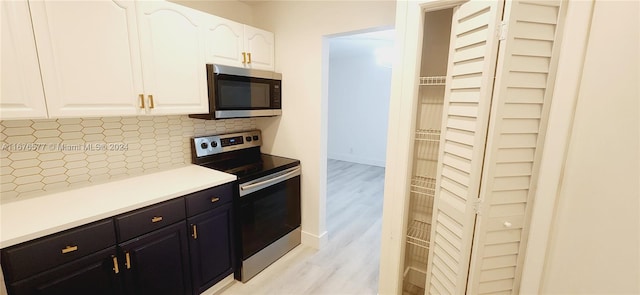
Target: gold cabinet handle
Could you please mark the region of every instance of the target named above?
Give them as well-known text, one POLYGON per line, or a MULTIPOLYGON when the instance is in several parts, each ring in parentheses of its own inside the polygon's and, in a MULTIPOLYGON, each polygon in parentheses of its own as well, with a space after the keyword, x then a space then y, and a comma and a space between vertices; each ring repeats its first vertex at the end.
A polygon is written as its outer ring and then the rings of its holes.
POLYGON ((77 245, 75 246, 65 246, 67 247, 61 250, 62 254, 65 254, 76 251, 78 250, 78 246, 77 245))
POLYGON ((139 94, 139 98, 141 103, 140 108, 143 109, 145 108, 144 96, 143 94, 139 94))
POLYGON ((197 227, 194 223, 192 226, 193 233, 192 234, 193 239, 196 240, 197 238, 197 227))
POLYGON ((214 197, 212 199, 211 197, 211 202, 214 203, 220 200, 220 198, 214 197))
POLYGON ((251 53, 247 53, 248 61, 247 63, 250 64, 251 62, 251 53))
POLYGON ((156 216, 151 219, 152 223, 156 223, 162 221, 163 219, 163 217, 161 216, 156 216))
POLYGON ((117 274, 119 273, 119 269, 117 257, 116 256, 112 256, 113 263, 114 267, 113 269, 116 275, 117 274))
POLYGON ((131 269, 130 255, 129 252, 126 252, 125 255, 125 260, 126 258, 125 264, 127 269, 131 269))
POLYGON ((150 107, 150 109, 153 109, 155 106, 154 102, 153 95, 149 95, 150 107))
POLYGON ((246 52, 242 52, 243 58, 243 62, 242 62, 243 64, 247 63, 247 54, 246 52))

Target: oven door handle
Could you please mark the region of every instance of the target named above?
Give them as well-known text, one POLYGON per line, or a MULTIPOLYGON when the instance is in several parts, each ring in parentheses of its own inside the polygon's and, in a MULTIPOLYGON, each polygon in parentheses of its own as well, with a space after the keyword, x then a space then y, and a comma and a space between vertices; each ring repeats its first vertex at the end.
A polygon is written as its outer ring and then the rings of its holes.
POLYGON ((283 172, 284 174, 271 178, 261 181, 244 185, 240 185, 240 195, 242 196, 254 191, 256 191, 265 188, 282 181, 287 179, 292 178, 301 174, 301 166, 296 166, 298 167, 291 168, 283 172))

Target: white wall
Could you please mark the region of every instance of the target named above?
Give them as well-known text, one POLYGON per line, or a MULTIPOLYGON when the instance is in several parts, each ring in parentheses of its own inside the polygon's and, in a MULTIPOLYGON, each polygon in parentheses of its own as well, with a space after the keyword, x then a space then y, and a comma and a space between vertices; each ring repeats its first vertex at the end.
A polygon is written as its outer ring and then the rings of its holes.
POLYGON ((324 36, 376 27, 386 26, 391 27, 394 23, 395 1, 273 1, 253 5, 254 19, 257 25, 275 33, 276 70, 283 74, 283 115, 279 117, 258 119, 258 128, 262 129, 264 135, 263 152, 301 159, 302 165, 302 219, 303 243, 319 248, 327 240, 325 217, 326 177, 326 139, 327 129, 326 122, 327 104, 322 95, 327 95, 327 81, 323 81, 323 74, 327 75, 328 62, 324 66, 322 62, 328 55, 324 36))
POLYGON ((169 0, 169 1, 198 10, 221 17, 245 24, 254 26, 253 19, 253 8, 249 5, 243 2, 235 0, 169 0))
MULTIPOLYGON (((638 1, 599 1, 595 2, 591 27, 575 111, 575 115, 557 200, 539 293, 548 294, 640 294, 640 164, 639 75, 640 61, 638 57, 639 49, 640 24, 638 20, 640 6, 638 1)), ((580 71, 580 65, 575 65, 575 70, 580 71)), ((555 96, 554 100, 564 98, 555 96)))
POLYGON ((391 69, 376 62, 375 48, 393 47, 393 41, 334 38, 331 43, 329 66, 328 145, 328 158, 384 167, 386 155, 387 125, 391 79, 391 69), (356 46, 363 43, 367 45, 360 48, 363 50, 352 51, 348 48, 344 49, 343 46, 356 46), (340 51, 349 51, 344 53, 340 51))

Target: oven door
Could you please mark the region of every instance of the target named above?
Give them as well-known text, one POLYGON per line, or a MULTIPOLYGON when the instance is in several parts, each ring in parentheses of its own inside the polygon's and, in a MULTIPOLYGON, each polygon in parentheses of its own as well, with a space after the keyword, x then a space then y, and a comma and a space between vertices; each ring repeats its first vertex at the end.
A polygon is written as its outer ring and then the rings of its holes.
POLYGON ((241 250, 242 260, 245 260, 299 227, 301 223, 300 202, 300 178, 301 170, 300 165, 292 168, 244 183, 239 184, 239 192, 238 217, 241 236, 241 250))

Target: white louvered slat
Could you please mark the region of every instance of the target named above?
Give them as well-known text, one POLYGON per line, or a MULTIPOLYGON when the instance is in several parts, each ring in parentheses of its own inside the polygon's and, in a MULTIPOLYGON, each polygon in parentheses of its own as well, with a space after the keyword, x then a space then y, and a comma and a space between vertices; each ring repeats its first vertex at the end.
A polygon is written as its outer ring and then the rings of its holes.
POLYGON ((469 146, 469 150, 473 151, 473 146, 475 137, 473 132, 471 132, 463 130, 451 128, 447 128, 445 133, 445 137, 446 141, 445 142, 449 141, 458 143, 463 144, 469 146))
POLYGON ((481 279, 484 281, 491 281, 505 279, 513 278, 513 276, 515 272, 515 267, 507 267, 503 268, 500 268, 486 271, 481 275, 481 279))
POLYGON ((488 217, 503 217, 520 216, 524 213, 525 207, 524 203, 515 203, 511 204, 496 204, 490 207, 490 211, 488 217))
POLYGON ((488 257, 484 258, 483 261, 482 266, 482 270, 487 270, 505 267, 509 267, 516 266, 517 262, 517 255, 500 255, 502 256, 488 257))
POLYGON ((544 96, 545 92, 544 89, 520 88, 507 88, 505 96, 506 102, 515 103, 538 103, 542 104, 544 101, 544 96))
POLYGON ((552 41, 539 40, 527 39, 517 39, 517 43, 513 44, 513 55, 529 56, 546 57, 551 57, 553 45, 552 41))
POLYGON ((531 175, 533 167, 533 162, 520 162, 518 163, 504 163, 496 164, 496 176, 524 176, 531 175))
POLYGON ((499 153, 496 159, 496 163, 504 163, 524 161, 529 162, 534 162, 535 148, 501 148, 499 153))
POLYGON ((489 257, 502 256, 511 254, 513 255, 518 253, 519 245, 519 243, 511 242, 513 243, 507 243, 487 245, 486 249, 485 247, 484 257, 489 257))
POLYGON ((513 190, 509 191, 499 191, 492 193, 491 204, 499 204, 516 203, 520 202, 523 203, 527 201, 528 190, 513 190))
POLYGON ((491 121, 489 125, 480 193, 482 204, 476 223, 467 290, 469 294, 501 293, 517 295, 522 264, 518 262, 526 245, 527 223, 533 186, 538 168, 552 89, 557 61, 558 43, 556 37, 564 4, 558 1, 525 1, 515 0, 509 2, 503 15, 508 28, 506 38, 501 44, 498 59, 492 105, 491 121))
POLYGON ((462 130, 469 131, 471 132, 475 130, 474 128, 475 126, 475 122, 474 118, 452 116, 451 116, 450 116, 448 121, 447 123, 447 127, 462 130))
POLYGON ((456 182, 466 186, 468 187, 469 183, 469 175, 457 169, 448 166, 444 166, 442 172, 443 177, 446 177, 456 182))
POLYGON ((452 89, 450 93, 450 102, 473 102, 478 103, 479 101, 479 97, 478 93, 476 89, 452 89))
POLYGON ((512 62, 512 71, 522 71, 544 73, 548 73, 549 69, 550 57, 529 56, 525 55, 517 56, 519 55, 514 55, 512 62))
POLYGON ((502 127, 502 133, 523 133, 521 132, 529 133, 536 133, 539 129, 540 125, 540 121, 538 118, 528 119, 524 119, 520 118, 514 119, 505 118, 505 123, 502 127))
POLYGON ((511 290, 514 280, 512 279, 504 279, 502 280, 484 282, 480 284, 479 291, 480 294, 493 294, 500 291, 506 291, 511 290))
POLYGON ((449 56, 448 75, 445 90, 442 130, 436 187, 436 200, 434 204, 432 243, 430 250, 426 290, 434 294, 465 294, 475 216, 474 204, 478 197, 480 178, 490 107, 490 99, 492 91, 498 45, 496 33, 504 5, 504 1, 476 1, 472 0, 461 5, 454 11, 449 56))

